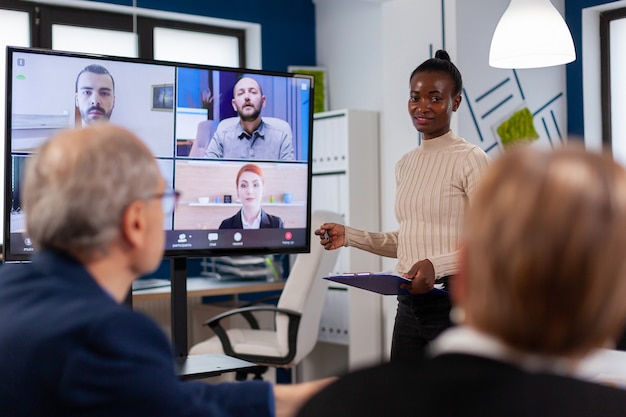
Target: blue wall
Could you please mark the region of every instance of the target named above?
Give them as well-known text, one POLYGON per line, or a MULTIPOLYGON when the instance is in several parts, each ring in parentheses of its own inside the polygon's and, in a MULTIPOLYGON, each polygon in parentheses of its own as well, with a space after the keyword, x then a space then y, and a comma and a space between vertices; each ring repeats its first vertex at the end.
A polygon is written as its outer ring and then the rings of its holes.
MULTIPOLYGON (((289 65, 312 66, 316 65, 315 24, 315 12, 312 0, 181 0, 177 1, 167 0, 137 0, 137 7, 141 8, 181 13, 202 16, 229 19, 261 24, 262 58, 262 69, 274 71, 286 71, 289 65)), ((98 2, 128 6, 132 6, 132 0, 98 0, 98 2)))

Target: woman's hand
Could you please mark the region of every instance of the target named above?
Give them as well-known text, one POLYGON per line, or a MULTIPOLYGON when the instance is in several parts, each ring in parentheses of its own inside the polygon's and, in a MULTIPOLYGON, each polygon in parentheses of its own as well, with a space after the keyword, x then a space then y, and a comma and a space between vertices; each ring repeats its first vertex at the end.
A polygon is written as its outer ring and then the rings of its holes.
POLYGON ((345 240, 345 229, 344 225, 333 223, 323 223, 314 233, 320 237, 320 243, 325 249, 330 250, 339 248, 344 246, 345 240))
POLYGON ((435 276, 434 267, 429 259, 417 261, 404 276, 405 278, 412 279, 410 283, 401 284, 401 288, 408 290, 413 295, 425 293, 434 288, 435 276))

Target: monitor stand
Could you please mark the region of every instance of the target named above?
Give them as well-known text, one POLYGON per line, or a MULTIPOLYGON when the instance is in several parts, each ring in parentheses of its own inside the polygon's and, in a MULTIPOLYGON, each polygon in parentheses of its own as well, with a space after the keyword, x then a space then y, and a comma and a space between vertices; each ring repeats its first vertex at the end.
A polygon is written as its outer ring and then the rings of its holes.
POLYGON ((188 354, 188 350, 187 303, 187 259, 183 257, 170 258, 171 284, 171 325, 173 349, 176 357, 186 357, 188 354))

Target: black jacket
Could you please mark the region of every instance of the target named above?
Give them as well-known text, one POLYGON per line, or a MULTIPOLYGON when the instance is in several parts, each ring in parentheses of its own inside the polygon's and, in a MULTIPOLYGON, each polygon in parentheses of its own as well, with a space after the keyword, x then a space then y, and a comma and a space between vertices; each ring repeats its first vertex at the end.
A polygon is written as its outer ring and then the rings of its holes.
MULTIPOLYGON (((261 208, 261 215, 260 228, 283 228, 284 226, 283 221, 280 217, 271 215, 267 213, 261 208)), ((235 215, 229 218, 222 221, 218 229, 243 229, 243 225, 241 219, 241 209, 235 215)))

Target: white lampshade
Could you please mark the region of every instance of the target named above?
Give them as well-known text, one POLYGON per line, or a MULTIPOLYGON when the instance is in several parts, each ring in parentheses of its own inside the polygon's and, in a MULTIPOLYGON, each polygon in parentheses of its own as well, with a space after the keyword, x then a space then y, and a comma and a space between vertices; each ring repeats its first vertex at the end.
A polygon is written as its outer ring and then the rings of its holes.
POLYGON ((514 69, 545 67, 564 64, 574 61, 576 57, 573 40, 569 29, 562 16, 549 0, 512 0, 499 22, 494 33, 491 44, 489 58, 489 65, 498 68, 516 68, 514 69))

